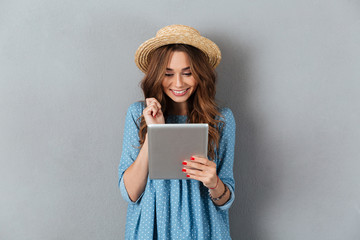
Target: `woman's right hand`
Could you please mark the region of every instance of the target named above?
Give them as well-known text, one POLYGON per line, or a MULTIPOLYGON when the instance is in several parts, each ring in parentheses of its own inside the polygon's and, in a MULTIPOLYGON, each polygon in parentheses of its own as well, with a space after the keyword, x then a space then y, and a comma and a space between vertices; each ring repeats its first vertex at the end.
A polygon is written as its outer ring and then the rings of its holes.
POLYGON ((164 124, 165 122, 164 116, 162 111, 160 103, 154 98, 146 98, 146 107, 143 111, 143 115, 145 119, 147 125, 152 124, 164 124))

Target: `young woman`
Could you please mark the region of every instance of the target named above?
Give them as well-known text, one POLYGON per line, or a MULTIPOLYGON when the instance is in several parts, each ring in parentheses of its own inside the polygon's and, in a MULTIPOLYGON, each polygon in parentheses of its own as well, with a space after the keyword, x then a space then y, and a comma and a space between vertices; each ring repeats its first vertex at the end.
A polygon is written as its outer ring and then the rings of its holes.
POLYGON ((156 36, 143 43, 138 49, 135 56, 135 61, 137 65, 145 74, 141 84, 144 95, 145 101, 132 104, 127 111, 123 141, 123 148, 119 168, 119 186, 123 197, 128 203, 125 239, 230 239, 228 211, 234 200, 234 186, 233 169, 235 134, 235 122, 231 110, 227 108, 219 108, 215 102, 215 90, 216 76, 215 69, 221 59, 221 53, 215 43, 200 35, 198 31, 193 28, 182 25, 170 25, 159 30, 156 36), (177 180, 149 180, 148 175, 148 155, 147 124, 163 124, 164 123, 209 123, 208 148, 208 156, 194 156, 183 161, 183 168, 178 170, 186 174, 187 179, 177 180))

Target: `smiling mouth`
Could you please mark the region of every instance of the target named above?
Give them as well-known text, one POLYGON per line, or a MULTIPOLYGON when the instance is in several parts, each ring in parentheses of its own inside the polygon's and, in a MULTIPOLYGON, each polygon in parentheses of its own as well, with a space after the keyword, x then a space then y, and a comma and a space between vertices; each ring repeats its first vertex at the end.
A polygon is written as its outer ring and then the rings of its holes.
POLYGON ((186 94, 190 88, 187 88, 187 89, 180 91, 178 91, 170 89, 171 92, 176 96, 182 96, 186 94))

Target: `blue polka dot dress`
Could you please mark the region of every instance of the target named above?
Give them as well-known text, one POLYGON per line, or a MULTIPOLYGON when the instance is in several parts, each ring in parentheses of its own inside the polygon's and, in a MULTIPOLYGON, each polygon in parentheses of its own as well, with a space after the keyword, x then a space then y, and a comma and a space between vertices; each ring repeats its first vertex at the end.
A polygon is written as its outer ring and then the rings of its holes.
MULTIPOLYGON (((234 157, 235 131, 235 123, 233 115, 230 109, 226 108, 221 108, 220 113, 225 117, 220 119, 226 123, 221 134, 218 158, 214 159, 217 165, 217 173, 220 178, 228 187, 231 193, 229 201, 224 206, 216 206, 209 197, 208 190, 202 183, 196 180, 185 179, 181 180, 152 180, 148 179, 145 190, 136 202, 132 202, 129 197, 123 181, 123 175, 125 171, 136 159, 140 150, 139 139, 138 134, 140 121, 137 119, 140 117, 145 106, 143 102, 136 102, 129 107, 127 113, 125 122, 122 153, 119 168, 119 185, 120 191, 123 197, 128 204, 125 235, 125 239, 202 239, 206 240, 217 239, 231 239, 229 227, 228 211, 235 198, 234 191, 233 165, 234 157)), ((186 123, 187 116, 174 115, 167 116, 166 123, 186 123)))

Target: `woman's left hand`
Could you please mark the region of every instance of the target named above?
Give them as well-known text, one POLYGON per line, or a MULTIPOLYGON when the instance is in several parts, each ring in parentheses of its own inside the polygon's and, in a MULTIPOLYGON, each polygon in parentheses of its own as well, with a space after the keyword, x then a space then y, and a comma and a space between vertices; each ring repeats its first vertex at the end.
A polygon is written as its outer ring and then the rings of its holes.
POLYGON ((186 174, 188 178, 193 179, 200 181, 208 188, 214 188, 217 186, 218 178, 216 172, 216 163, 207 159, 207 158, 202 157, 198 156, 192 156, 190 160, 187 160, 183 161, 183 169, 182 171, 186 174))

